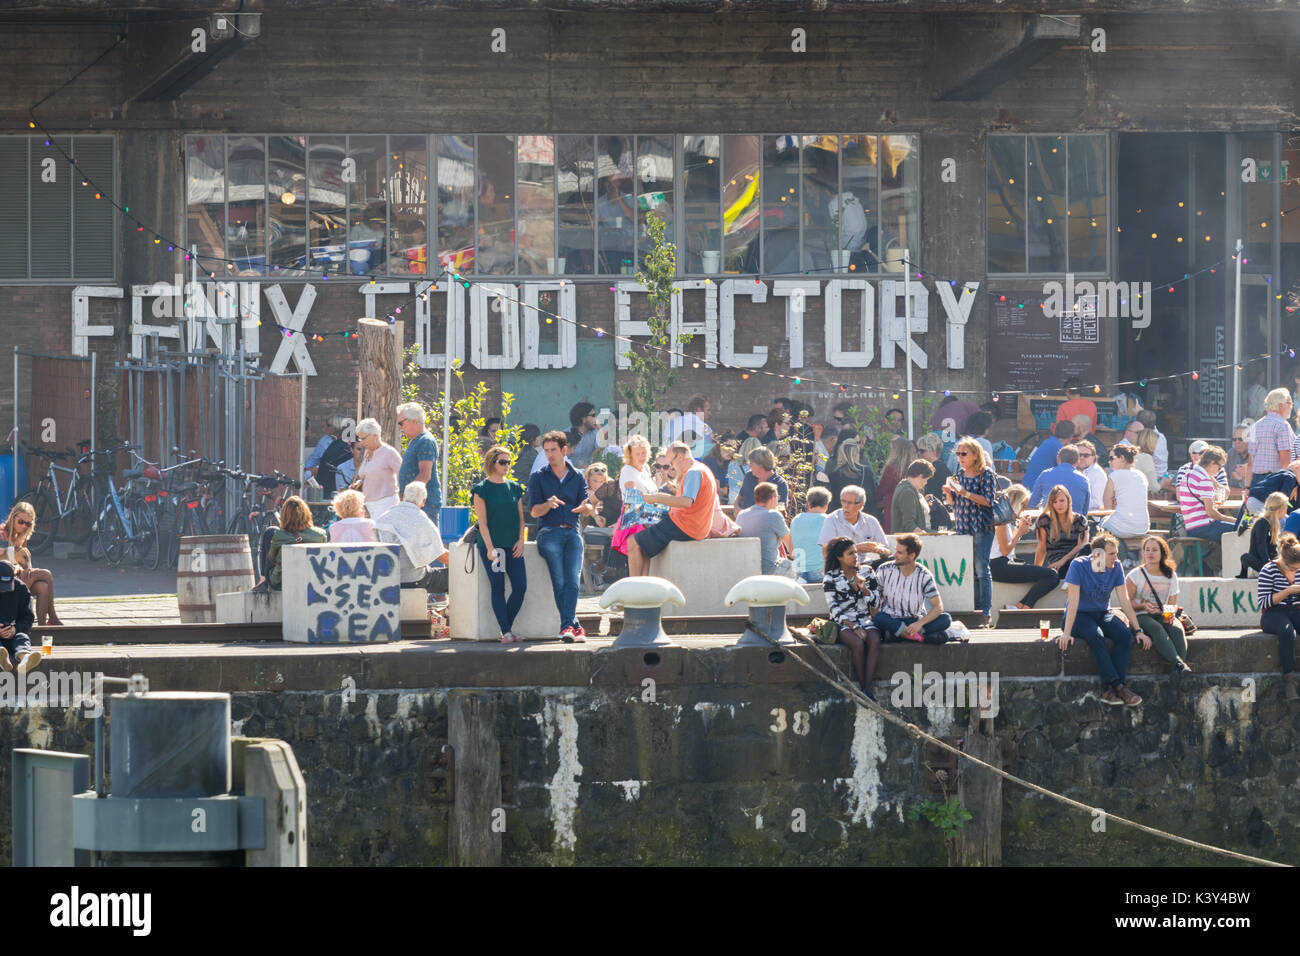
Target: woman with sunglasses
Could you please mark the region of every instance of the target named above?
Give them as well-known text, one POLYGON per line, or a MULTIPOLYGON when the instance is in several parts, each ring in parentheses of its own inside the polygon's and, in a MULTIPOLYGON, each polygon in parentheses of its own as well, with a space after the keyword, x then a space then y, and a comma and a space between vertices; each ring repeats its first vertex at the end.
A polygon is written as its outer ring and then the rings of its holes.
POLYGON ((36 621, 38 626, 63 626, 54 609, 52 573, 45 569, 33 568, 27 543, 34 532, 36 516, 33 507, 27 502, 20 501, 13 506, 4 525, 0 530, 0 556, 7 560, 15 567, 18 577, 36 599, 36 621))
POLYGON ((944 493, 952 508, 956 534, 970 534, 973 538, 975 570, 975 607, 983 616, 981 627, 989 627, 992 596, 992 583, 990 560, 994 534, 992 503, 996 493, 996 477, 985 456, 984 450, 978 439, 967 436, 958 442, 956 453, 959 465, 958 470, 944 487, 944 493))
POLYGON ((473 506, 479 532, 477 547, 489 580, 493 611, 501 632, 500 643, 522 642, 511 630, 524 600, 527 585, 524 555, 524 510, 522 502, 526 492, 525 486, 510 477, 511 453, 501 445, 491 445, 483 455, 483 468, 486 477, 471 488, 473 506), (505 596, 505 585, 508 576, 511 592, 508 602, 505 596))

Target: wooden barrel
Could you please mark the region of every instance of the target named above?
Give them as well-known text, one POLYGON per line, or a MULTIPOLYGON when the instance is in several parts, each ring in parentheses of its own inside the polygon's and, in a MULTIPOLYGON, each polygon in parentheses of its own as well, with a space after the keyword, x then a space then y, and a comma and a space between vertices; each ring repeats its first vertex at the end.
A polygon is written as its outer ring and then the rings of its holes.
POLYGON ((248 536, 239 534, 182 537, 177 565, 177 594, 181 623, 216 623, 216 594, 252 589, 255 584, 251 551, 248 536))

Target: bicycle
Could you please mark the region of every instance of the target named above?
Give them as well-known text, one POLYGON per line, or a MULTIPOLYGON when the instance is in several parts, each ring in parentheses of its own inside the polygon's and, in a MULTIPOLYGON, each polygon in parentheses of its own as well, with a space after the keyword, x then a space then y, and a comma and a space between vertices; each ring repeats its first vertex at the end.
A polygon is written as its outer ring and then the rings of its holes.
MULTIPOLYGON (((128 498, 125 502, 118 492, 111 468, 112 455, 132 447, 124 444, 118 447, 93 452, 94 457, 108 457, 106 472, 107 493, 99 515, 92 526, 92 557, 98 549, 111 566, 118 567, 129 553, 135 553, 148 546, 144 540, 151 528, 156 539, 156 529, 143 515, 149 512, 143 506, 143 499, 128 498)), ((138 477, 144 472, 128 473, 123 476, 138 477)))
POLYGON ((261 541, 264 531, 268 528, 277 527, 279 509, 285 499, 282 488, 300 488, 302 483, 276 471, 271 475, 258 475, 228 470, 223 473, 231 478, 245 482, 241 503, 227 530, 228 534, 248 534, 255 578, 261 578, 261 541))
MULTIPOLYGON (((55 464, 77 455, 77 450, 69 449, 63 452, 52 452, 30 446, 23 442, 23 453, 48 460, 47 472, 34 488, 21 495, 17 501, 31 504, 36 514, 35 528, 27 546, 33 554, 44 553, 52 546, 62 520, 70 540, 79 544, 89 536, 96 509, 95 479, 93 473, 84 475, 80 467, 91 461, 91 455, 85 452, 79 456, 74 467, 55 464), (60 489, 60 473, 68 475, 66 492, 60 489)), ((83 453, 89 446, 89 440, 80 443, 83 453)))

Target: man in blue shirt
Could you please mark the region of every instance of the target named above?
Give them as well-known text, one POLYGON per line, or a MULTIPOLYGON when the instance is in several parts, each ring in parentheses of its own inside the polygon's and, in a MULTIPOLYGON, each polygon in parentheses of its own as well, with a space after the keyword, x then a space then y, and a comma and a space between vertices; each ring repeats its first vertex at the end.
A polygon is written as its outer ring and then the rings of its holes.
POLYGON ((775 471, 776 459, 770 449, 761 446, 751 451, 748 457, 749 472, 745 477, 741 487, 739 504, 743 510, 755 506, 754 491, 758 484, 765 482, 774 484, 777 488, 779 504, 783 510, 786 506, 789 496, 789 489, 787 481, 775 471))
POLYGON ((1056 422, 1054 434, 1050 434, 1035 450, 1028 461, 1022 483, 1026 487, 1032 489, 1037 479, 1042 472, 1056 463, 1058 454, 1063 446, 1070 443, 1074 436, 1075 427, 1071 421, 1056 422))
MULTIPOLYGON (((1132 623, 1138 620, 1125 584, 1124 572, 1117 562, 1118 540, 1106 532, 1093 537, 1090 556, 1074 558, 1064 577, 1068 590, 1062 633, 1057 642, 1061 651, 1068 650, 1076 637, 1087 642, 1098 669, 1103 688, 1098 700, 1105 704, 1135 706, 1141 703, 1141 698, 1126 687, 1126 672, 1134 637, 1133 631, 1111 611, 1109 605, 1112 592, 1118 592, 1123 610, 1132 623), (1105 642, 1109 637, 1114 649, 1108 649, 1105 642)), ((1149 649, 1152 641, 1139 630, 1135 638, 1143 649, 1149 649)))
POLYGON ((439 448, 434 436, 427 430, 424 408, 416 402, 400 405, 397 410, 398 425, 408 440, 398 475, 399 495, 411 481, 424 481, 427 491, 427 498, 422 509, 435 525, 439 525, 442 496, 438 472, 438 462, 439 448))
POLYGON ((531 475, 528 486, 528 498, 531 517, 537 519, 537 548, 549 570, 561 628, 559 636, 565 643, 585 642, 585 632, 577 620, 576 610, 584 545, 578 530, 580 516, 594 513, 594 506, 587 500, 588 492, 584 474, 565 460, 568 439, 563 431, 551 431, 542 436, 542 447, 548 466, 531 475))
POLYGON ((1064 486, 1070 494, 1073 513, 1087 515, 1090 505, 1090 488, 1087 478, 1077 471, 1078 451, 1074 445, 1065 445, 1057 454, 1058 465, 1041 472, 1034 484, 1032 495, 1029 502, 1029 507, 1035 507, 1046 499, 1052 488, 1058 484, 1064 486))

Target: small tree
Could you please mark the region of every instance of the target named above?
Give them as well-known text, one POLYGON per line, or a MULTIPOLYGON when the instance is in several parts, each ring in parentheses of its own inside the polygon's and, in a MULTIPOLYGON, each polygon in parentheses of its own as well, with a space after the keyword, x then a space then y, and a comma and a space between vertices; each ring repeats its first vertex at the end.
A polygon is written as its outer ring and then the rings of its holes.
POLYGON ((647 215, 647 228, 652 245, 643 270, 636 274, 637 281, 647 289, 650 312, 647 319, 650 330, 649 340, 641 346, 632 345, 624 354, 629 362, 630 381, 620 382, 616 390, 633 412, 641 412, 649 421, 658 408, 658 398, 672 388, 677 378, 667 351, 677 344, 688 344, 693 337, 687 334, 678 335, 675 342, 671 334, 671 309, 676 271, 676 246, 666 241, 666 224, 660 216, 652 212, 647 215))
MULTIPOLYGON (((451 401, 447 447, 440 449, 447 461, 447 487, 443 489, 443 501, 448 506, 471 506, 470 488, 482 477, 481 432, 487 422, 484 407, 490 391, 486 383, 478 381, 471 390, 467 386, 458 359, 453 365, 453 374, 462 396, 451 401)), ((494 440, 517 455, 523 446, 522 425, 507 425, 514 397, 513 393, 503 392, 501 396, 501 425, 494 440)), ((414 360, 415 346, 407 350, 402 391, 403 401, 420 401, 418 377, 421 371, 414 360)), ((449 384, 446 394, 436 397, 433 402, 424 405, 426 418, 436 435, 441 431, 444 404, 452 390, 449 384)))

